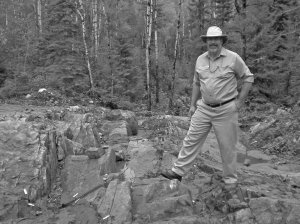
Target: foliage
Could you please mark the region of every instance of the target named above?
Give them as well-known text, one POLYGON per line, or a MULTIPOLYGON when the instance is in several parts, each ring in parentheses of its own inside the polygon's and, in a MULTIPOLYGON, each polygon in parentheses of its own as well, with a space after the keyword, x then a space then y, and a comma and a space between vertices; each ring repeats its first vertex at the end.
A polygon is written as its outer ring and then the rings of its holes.
MULTIPOLYGON (((246 52, 243 52, 243 49, 235 49, 243 55, 250 69, 256 76, 255 83, 260 93, 275 101, 281 100, 290 94, 289 86, 291 75, 291 62, 295 59, 290 55, 294 55, 294 47, 297 42, 295 27, 296 24, 294 20, 295 16, 299 14, 298 5, 297 1, 273 1, 269 0, 261 1, 250 1, 242 7, 241 1, 236 7, 237 13, 232 23, 228 27, 229 31, 234 32, 244 40, 244 44, 241 41, 239 45, 245 45, 246 52), (266 13, 259 13, 263 11, 266 13)), ((236 38, 232 45, 238 42, 239 38, 236 38)))
MULTIPOLYGON (((265 153, 269 155, 286 156, 291 156, 300 155, 299 147, 300 145, 299 132, 300 134, 299 123, 299 119, 297 119, 298 114, 295 112, 298 110, 292 111, 286 108, 280 108, 270 105, 266 105, 259 114, 255 111, 249 111, 243 122, 248 122, 251 117, 256 118, 255 122, 251 121, 252 125, 250 129, 246 129, 247 136, 243 138, 243 143, 247 148, 248 150, 255 149, 261 149, 265 153), (257 115, 260 116, 259 120, 257 115)), ((298 105, 296 108, 298 109, 298 105)))
POLYGON ((46 28, 32 56, 31 60, 34 60, 36 68, 34 72, 34 78, 38 78, 39 81, 43 76, 44 80, 44 87, 48 87, 65 90, 72 89, 78 92, 87 92, 87 70, 84 58, 84 53, 81 38, 81 32, 79 24, 75 21, 76 13, 76 7, 74 3, 66 0, 61 0, 49 5, 47 9, 46 28))
POLYGON ((7 74, 6 73, 5 68, 0 66, 0 88, 4 83, 5 79, 7 78, 7 74))
MULTIPOLYGON (((126 104, 120 107, 132 108, 131 105, 142 104, 147 100, 145 57, 145 20, 146 6, 145 1, 131 0, 83 0, 83 5, 86 16, 86 40, 89 58, 86 58, 82 35, 83 31, 77 11, 76 0, 42 1, 42 33, 39 29, 37 8, 32 1, 2 0, 0 10, 0 67, 4 69, 0 73, 1 97, 18 97, 43 87, 59 90, 65 97, 91 97, 86 59, 90 61, 96 94, 107 102, 115 102, 126 104)), ((154 106, 153 110, 160 110, 175 114, 186 114, 187 100, 190 95, 195 59, 207 50, 200 37, 210 25, 218 25, 230 36, 226 48, 236 52, 244 58, 251 71, 255 74, 255 85, 251 93, 253 97, 263 96, 277 103, 292 106, 299 101, 300 94, 299 61, 300 37, 299 16, 299 1, 295 0, 193 0, 184 1, 182 5, 181 25, 179 41, 179 52, 176 67, 175 102, 181 102, 172 109, 168 107, 167 100, 171 79, 175 45, 178 5, 178 0, 157 0, 158 65, 155 64, 156 56, 153 27, 152 39, 150 47, 151 56, 150 71, 152 96, 158 88, 160 103, 154 106), (159 71, 156 76, 156 65, 159 71)))

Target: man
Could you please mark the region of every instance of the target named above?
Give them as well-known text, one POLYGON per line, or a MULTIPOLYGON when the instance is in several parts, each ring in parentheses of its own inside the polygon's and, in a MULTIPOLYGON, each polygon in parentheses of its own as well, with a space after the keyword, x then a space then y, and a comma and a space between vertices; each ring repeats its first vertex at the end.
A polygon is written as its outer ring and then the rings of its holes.
POLYGON ((177 179, 181 181, 183 175, 187 173, 199 153, 212 126, 213 127, 219 146, 223 167, 223 181, 227 184, 233 184, 237 182, 237 157, 236 146, 238 135, 238 111, 243 105, 254 80, 253 75, 249 70, 245 63, 237 53, 227 50, 222 46, 228 41, 228 36, 223 34, 221 29, 216 26, 210 26, 207 31, 207 35, 202 35, 201 39, 206 43, 208 51, 198 57, 196 63, 194 76, 190 110, 191 120, 189 130, 185 138, 177 159, 174 163, 172 170, 162 172, 162 176, 171 179, 177 179), (237 91, 237 80, 242 79, 243 84, 240 92, 237 91))

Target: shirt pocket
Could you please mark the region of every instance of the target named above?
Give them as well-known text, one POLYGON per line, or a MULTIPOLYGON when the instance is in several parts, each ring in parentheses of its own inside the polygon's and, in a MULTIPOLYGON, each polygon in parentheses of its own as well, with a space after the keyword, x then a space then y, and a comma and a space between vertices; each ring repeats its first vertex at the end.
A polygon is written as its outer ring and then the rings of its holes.
POLYGON ((208 66, 199 66, 196 71, 197 71, 197 72, 199 75, 199 79, 202 80, 209 78, 209 73, 210 75, 209 68, 208 66))
POLYGON ((234 71, 231 67, 230 65, 226 65, 228 66, 219 67, 219 71, 217 75, 217 78, 222 79, 229 79, 234 77, 235 75, 234 71))

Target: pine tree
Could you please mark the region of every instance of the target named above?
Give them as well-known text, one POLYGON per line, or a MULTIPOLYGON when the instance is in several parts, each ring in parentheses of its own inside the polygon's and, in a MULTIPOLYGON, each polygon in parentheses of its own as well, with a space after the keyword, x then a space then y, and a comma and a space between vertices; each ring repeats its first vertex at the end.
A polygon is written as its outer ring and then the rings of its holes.
POLYGON ((280 0, 275 0, 270 9, 270 20, 274 22, 270 26, 268 31, 265 36, 264 42, 269 47, 265 48, 266 55, 265 72, 270 74, 272 77, 272 85, 276 84, 279 87, 275 88, 272 88, 271 95, 274 98, 278 98, 278 96, 285 96, 288 92, 286 87, 288 84, 287 79, 289 75, 290 71, 289 63, 293 45, 291 41, 289 33, 291 32, 291 28, 289 23, 290 19, 290 14, 286 13, 292 7, 296 5, 296 1, 280 0))
POLYGON ((48 5, 44 34, 41 38, 35 51, 37 63, 36 64, 37 68, 35 72, 37 75, 35 78, 37 82, 43 82, 38 84, 42 84, 53 88, 72 89, 82 92, 88 90, 88 73, 84 57, 85 58, 80 27, 80 21, 77 16, 75 5, 71 0, 59 0, 54 3, 48 5))
POLYGON ((117 54, 115 68, 115 94, 123 98, 128 98, 132 102, 138 99, 141 94, 142 82, 141 78, 138 71, 139 71, 138 67, 134 63, 134 46, 130 42, 129 36, 123 33, 116 39, 116 50, 117 54))
MULTIPOLYGON (((289 95, 289 91, 292 81, 293 62, 295 58, 295 46, 298 40, 295 25, 299 22, 292 18, 293 13, 297 14, 295 9, 299 9, 299 3, 295 0, 290 1, 286 0, 267 0, 258 3, 260 4, 249 15, 249 10, 245 15, 247 19, 250 15, 258 20, 248 20, 252 22, 246 26, 250 35, 248 47, 248 63, 252 72, 256 74, 255 85, 260 93, 261 93, 275 101, 279 101, 283 102, 285 98, 289 95), (258 14, 262 9, 264 14, 258 14)), ((243 24, 243 22, 238 23, 243 24)))
POLYGON ((102 41, 100 47, 99 57, 97 61, 97 70, 99 74, 96 78, 96 82, 98 87, 97 91, 104 95, 110 92, 111 94, 113 87, 114 96, 120 99, 134 101, 139 99, 144 95, 143 82, 144 78, 141 71, 141 65, 145 64, 139 53, 143 56, 145 52, 141 53, 140 45, 141 34, 143 31, 144 25, 138 14, 139 9, 139 5, 133 1, 107 1, 105 5, 105 12, 104 16, 105 20, 105 29, 102 36, 102 41), (118 11, 114 10, 117 8, 118 11))
POLYGON ((233 4, 232 0, 214 0, 215 2, 215 23, 222 28, 233 18, 233 4))
POLYGON ((210 12, 209 8, 210 2, 209 0, 191 0, 188 7, 189 11, 188 27, 189 27, 188 33, 187 37, 190 41, 187 42, 186 46, 188 50, 189 54, 188 58, 194 62, 197 56, 198 56, 205 51, 206 51, 206 47, 204 43, 201 41, 200 36, 204 34, 206 30, 210 23, 210 12))

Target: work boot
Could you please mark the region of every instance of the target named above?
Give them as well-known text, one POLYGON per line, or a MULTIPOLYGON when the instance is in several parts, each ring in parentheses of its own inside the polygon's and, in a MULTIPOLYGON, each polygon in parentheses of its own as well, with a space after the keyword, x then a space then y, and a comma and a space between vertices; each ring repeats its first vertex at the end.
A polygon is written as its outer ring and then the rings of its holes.
POLYGON ((166 178, 171 180, 176 179, 180 181, 181 183, 182 176, 178 175, 178 174, 171 170, 165 170, 167 171, 163 171, 162 170, 161 175, 166 178))
POLYGON ((222 180, 222 182, 224 182, 226 184, 237 184, 237 179, 235 178, 224 177, 222 180))

